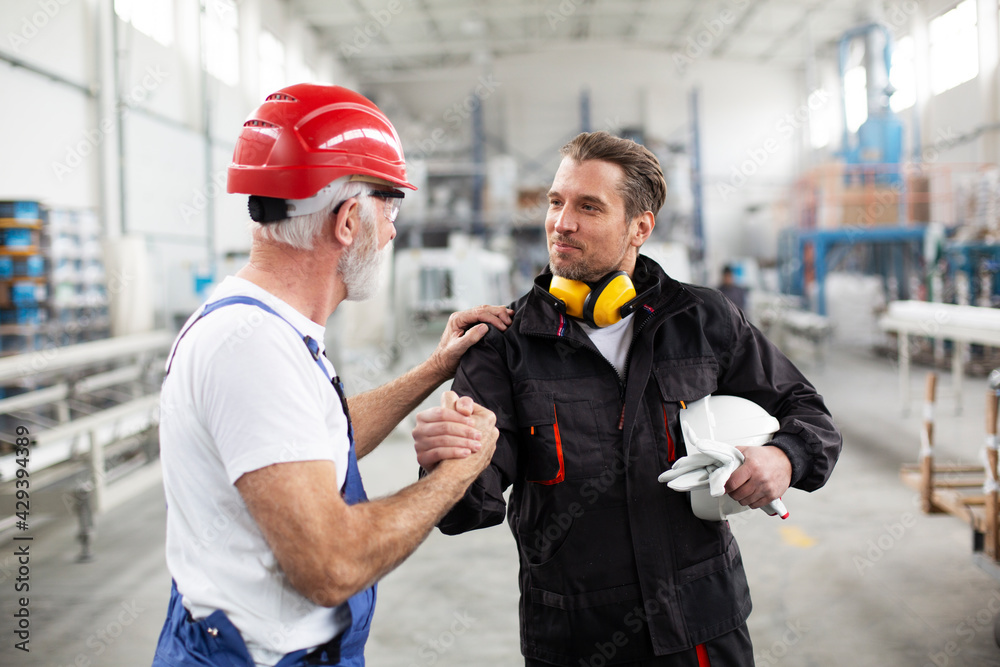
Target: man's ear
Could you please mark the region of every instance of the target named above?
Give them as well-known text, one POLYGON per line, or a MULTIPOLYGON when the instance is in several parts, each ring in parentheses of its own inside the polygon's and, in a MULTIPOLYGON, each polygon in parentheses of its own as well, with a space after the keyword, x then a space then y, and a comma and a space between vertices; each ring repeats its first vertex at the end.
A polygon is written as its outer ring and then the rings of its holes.
POLYGON ((345 248, 351 245, 358 234, 360 221, 360 209, 358 199, 353 197, 344 201, 336 215, 331 215, 332 236, 335 241, 345 248))
POLYGON ((648 239, 655 226, 655 217, 652 212, 646 211, 636 218, 637 222, 630 238, 630 244, 637 248, 642 246, 648 239))

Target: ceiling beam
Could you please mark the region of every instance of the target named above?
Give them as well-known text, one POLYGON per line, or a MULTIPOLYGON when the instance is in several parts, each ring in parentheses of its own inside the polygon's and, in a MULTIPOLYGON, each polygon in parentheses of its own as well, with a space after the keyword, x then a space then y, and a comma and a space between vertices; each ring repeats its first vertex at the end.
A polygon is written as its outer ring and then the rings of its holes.
MULTIPOLYGON (((644 8, 644 0, 636 0, 632 2, 599 3, 593 4, 582 3, 577 5, 572 18, 618 18, 630 12, 642 11, 649 20, 668 20, 674 23, 681 14, 670 4, 652 3, 644 8)), ((478 14, 485 20, 533 21, 548 25, 548 12, 557 11, 558 5, 542 4, 521 5, 514 3, 491 3, 484 5, 475 5, 478 14)), ((331 10, 328 2, 309 0, 295 0, 292 6, 294 12, 308 22, 323 28, 352 28, 358 23, 359 17, 346 15, 342 12, 331 10)), ((469 16, 470 8, 469 3, 442 6, 438 4, 429 5, 418 2, 418 6, 433 15, 437 21, 458 21, 469 16)), ((365 10, 361 17, 371 16, 365 10)))

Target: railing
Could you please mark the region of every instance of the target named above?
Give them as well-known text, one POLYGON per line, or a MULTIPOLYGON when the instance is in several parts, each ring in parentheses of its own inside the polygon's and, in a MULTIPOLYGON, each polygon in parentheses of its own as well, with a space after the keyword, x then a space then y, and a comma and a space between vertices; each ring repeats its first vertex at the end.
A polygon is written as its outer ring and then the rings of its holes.
MULTIPOLYGON (((103 511, 108 483, 157 456, 156 435, 159 416, 159 393, 164 358, 173 340, 173 334, 163 331, 46 349, 0 360, 0 384, 9 395, 0 399, 0 498, 14 500, 17 471, 25 468, 31 482, 31 517, 75 509, 80 522, 81 558, 89 557, 93 515, 103 511), (27 432, 29 457, 18 456, 13 446, 19 434, 27 432)), ((18 520, 14 512, 0 514, 0 531, 14 526, 18 520)))

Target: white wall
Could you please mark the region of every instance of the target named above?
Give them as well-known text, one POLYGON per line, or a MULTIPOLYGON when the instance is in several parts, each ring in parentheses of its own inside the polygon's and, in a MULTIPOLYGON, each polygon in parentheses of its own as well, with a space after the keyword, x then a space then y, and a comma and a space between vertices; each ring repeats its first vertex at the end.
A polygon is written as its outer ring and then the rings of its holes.
MULTIPOLYGON (((239 130, 248 113, 260 102, 256 55, 259 30, 264 26, 285 42, 287 84, 301 81, 308 63, 321 81, 356 87, 355 83, 319 45, 316 35, 299 20, 288 16, 288 4, 280 0, 245 0, 237 3, 241 14, 241 83, 233 88, 209 77, 207 96, 210 107, 211 163, 207 164, 199 46, 200 0, 175 0, 174 41, 168 48, 118 20, 121 81, 119 85, 125 104, 123 116, 125 217, 118 228, 118 197, 111 197, 103 216, 107 235, 132 234, 145 238, 155 263, 154 273, 159 285, 157 309, 160 321, 170 323, 173 312, 182 312, 197 304, 192 275, 216 256, 249 249, 245 196, 225 194, 225 174, 239 130), (215 227, 207 228, 214 214, 215 227)), ((4 160, 0 161, 0 199, 38 199, 52 206, 102 208, 103 178, 118 182, 117 114, 101 108, 96 96, 28 70, 0 61, 0 89, 5 91, 0 118, 6 128, 4 160)), ((109 36, 99 31, 101 12, 112 12, 113 0, 6 0, 0 7, 0 52, 87 88, 112 87, 114 82, 101 77, 100 55, 112 53, 109 36)))

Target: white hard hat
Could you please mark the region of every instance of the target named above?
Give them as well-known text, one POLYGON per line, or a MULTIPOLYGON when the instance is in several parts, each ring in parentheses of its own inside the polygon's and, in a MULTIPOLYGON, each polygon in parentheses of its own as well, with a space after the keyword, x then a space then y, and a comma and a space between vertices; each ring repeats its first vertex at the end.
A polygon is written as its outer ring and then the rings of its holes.
MULTIPOLYGON (((767 443, 780 428, 780 423, 760 406, 750 400, 734 396, 710 395, 689 404, 679 412, 683 431, 685 423, 699 438, 721 442, 734 446, 758 446, 767 443)), ((694 514, 701 519, 711 521, 723 521, 730 515, 751 509, 739 503, 726 494, 719 497, 712 497, 708 487, 691 489, 690 496, 694 514)))

